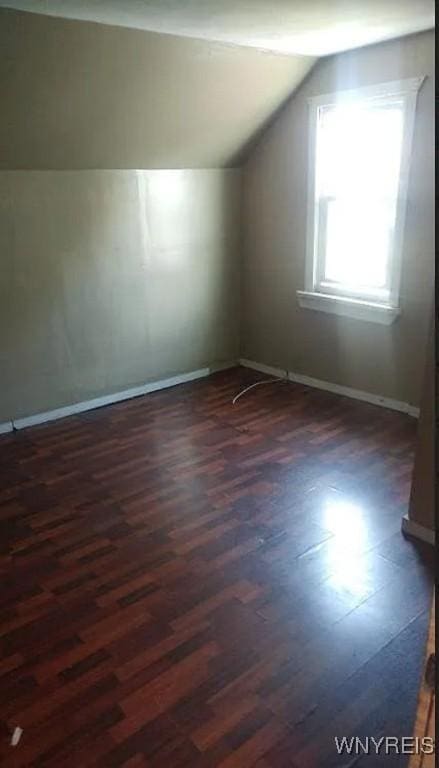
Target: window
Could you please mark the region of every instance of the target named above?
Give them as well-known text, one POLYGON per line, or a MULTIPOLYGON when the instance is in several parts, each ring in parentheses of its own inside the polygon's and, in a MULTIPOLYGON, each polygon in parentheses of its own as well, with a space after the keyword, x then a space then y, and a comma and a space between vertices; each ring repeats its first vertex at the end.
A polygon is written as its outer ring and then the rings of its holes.
POLYGON ((301 306, 388 324, 399 314, 399 289, 401 253, 410 152, 417 92, 424 78, 415 78, 310 99, 310 133, 307 252, 305 291, 297 291, 301 306))

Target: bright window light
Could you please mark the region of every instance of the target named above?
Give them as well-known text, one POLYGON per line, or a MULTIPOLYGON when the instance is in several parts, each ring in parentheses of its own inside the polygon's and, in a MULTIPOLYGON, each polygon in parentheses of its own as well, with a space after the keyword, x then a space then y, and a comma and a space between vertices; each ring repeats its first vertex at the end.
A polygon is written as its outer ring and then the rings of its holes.
POLYGON ((353 291, 360 289, 385 289, 388 284, 388 267, 390 262, 395 220, 402 143, 403 107, 402 103, 389 107, 370 106, 334 107, 322 111, 319 116, 317 152, 317 193, 322 225, 319 231, 322 253, 323 281, 353 291))
POLYGON ((423 79, 418 78, 310 99, 310 176, 308 210, 308 232, 306 290, 301 295, 366 303, 386 308, 398 307, 401 252, 410 148, 417 92, 423 79))

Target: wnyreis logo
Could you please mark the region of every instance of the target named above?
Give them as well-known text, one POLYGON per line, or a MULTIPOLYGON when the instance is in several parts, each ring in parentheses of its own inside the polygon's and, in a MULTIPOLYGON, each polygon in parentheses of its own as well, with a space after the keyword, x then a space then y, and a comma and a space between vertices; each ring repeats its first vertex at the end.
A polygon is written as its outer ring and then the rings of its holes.
POLYGON ((383 736, 379 738, 371 737, 347 737, 335 737, 335 743, 338 755, 358 755, 363 754, 367 755, 392 754, 410 755, 417 754, 435 754, 435 740, 431 737, 415 737, 409 736, 405 737, 387 736, 383 736))

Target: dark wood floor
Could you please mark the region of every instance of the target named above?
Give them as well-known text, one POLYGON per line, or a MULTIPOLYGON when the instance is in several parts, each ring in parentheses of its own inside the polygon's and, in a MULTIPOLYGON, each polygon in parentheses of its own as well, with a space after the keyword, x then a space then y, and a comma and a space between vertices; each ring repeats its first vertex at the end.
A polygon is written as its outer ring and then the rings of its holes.
MULTIPOLYGON (((208 379, 0 438, 1 611, 0 718, 2 724, 0 756, 5 766, 45 766, 79 768, 83 766, 269 768, 339 768, 343 765, 380 765, 380 759, 337 756, 333 736, 411 735, 433 584, 427 555, 400 536, 400 519, 407 507, 416 423, 407 416, 293 384, 278 383, 256 387, 232 406, 231 397, 257 375, 241 369, 220 373, 208 379), (18 747, 9 746, 14 726, 24 729, 18 747)), ((383 765, 406 765, 407 757, 383 757, 383 765)))

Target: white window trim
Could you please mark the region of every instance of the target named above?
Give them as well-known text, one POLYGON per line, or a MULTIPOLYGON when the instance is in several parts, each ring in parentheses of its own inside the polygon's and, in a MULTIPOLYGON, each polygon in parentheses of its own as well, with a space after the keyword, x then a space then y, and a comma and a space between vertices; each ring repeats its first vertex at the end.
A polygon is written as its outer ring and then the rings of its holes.
POLYGON ((402 252, 405 223, 412 142, 414 127, 417 95, 426 76, 404 79, 327 94, 309 98, 308 161, 307 218, 305 280, 305 291, 296 291, 300 307, 386 324, 392 323, 400 313, 399 304, 402 252), (381 302, 363 298, 322 292, 316 289, 316 223, 315 219, 316 135, 318 111, 320 107, 349 101, 360 98, 374 100, 385 97, 393 97, 403 95, 405 102, 405 117, 396 218, 393 246, 392 277, 389 301, 381 302))

